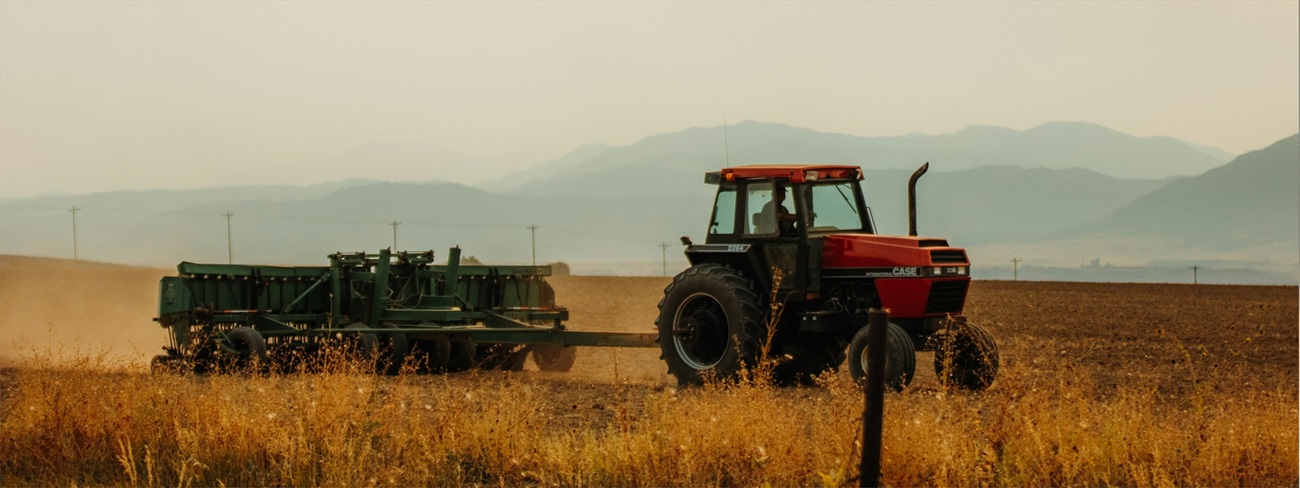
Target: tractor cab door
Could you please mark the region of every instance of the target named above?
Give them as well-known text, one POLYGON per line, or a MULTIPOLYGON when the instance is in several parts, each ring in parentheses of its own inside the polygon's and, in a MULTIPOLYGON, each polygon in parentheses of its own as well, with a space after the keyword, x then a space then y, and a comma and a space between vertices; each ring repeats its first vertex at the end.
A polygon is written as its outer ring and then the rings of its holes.
POLYGON ((739 212, 744 220, 740 241, 757 247, 760 269, 754 271, 768 281, 779 273, 780 279, 778 290, 803 293, 808 286, 809 245, 803 234, 796 204, 798 192, 803 190, 802 186, 794 186, 784 180, 750 180, 744 184, 741 194, 743 212, 739 212))

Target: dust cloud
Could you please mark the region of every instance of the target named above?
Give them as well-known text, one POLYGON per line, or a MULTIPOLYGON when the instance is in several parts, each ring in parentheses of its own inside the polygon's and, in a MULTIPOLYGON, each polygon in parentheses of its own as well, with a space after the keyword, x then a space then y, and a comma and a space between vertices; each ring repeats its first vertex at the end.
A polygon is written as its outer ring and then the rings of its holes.
MULTIPOLYGON (((663 296, 662 290, 672 278, 647 277, 558 276, 546 279, 555 288, 557 305, 567 307, 570 312, 570 319, 565 325, 572 330, 593 331, 652 333, 656 331, 654 322, 658 314, 657 304, 663 296)), ((660 357, 659 347, 647 348, 578 348, 576 364, 567 375, 598 383, 623 382, 676 384, 660 357)))
POLYGON ((36 257, 0 256, 0 366, 18 366, 33 358, 60 361, 76 358, 98 357, 109 363, 137 365, 147 365, 150 358, 160 353, 167 340, 166 331, 151 320, 156 316, 157 285, 160 278, 173 272, 169 270, 36 257))
MULTIPOLYGON (((158 282, 161 277, 174 274, 174 270, 21 256, 0 256, 0 366, 17 366, 34 357, 53 360, 99 356, 110 362, 143 366, 167 344, 167 332, 151 320, 156 317, 158 282)), ((658 301, 669 278, 609 277, 553 277, 547 280, 555 287, 559 305, 569 307, 572 316, 567 326, 577 331, 653 332, 658 301)), ((659 348, 581 348, 572 372, 559 375, 594 383, 625 381, 641 383, 668 383, 672 381, 659 357, 659 348)))

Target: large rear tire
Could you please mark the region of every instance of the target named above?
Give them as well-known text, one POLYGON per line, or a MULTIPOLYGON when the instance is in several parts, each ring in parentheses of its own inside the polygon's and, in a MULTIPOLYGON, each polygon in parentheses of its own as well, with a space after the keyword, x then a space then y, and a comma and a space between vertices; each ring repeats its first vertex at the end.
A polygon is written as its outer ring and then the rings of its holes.
MULTIPOLYGON (((915 375, 915 346, 906 332, 896 324, 888 323, 886 338, 886 350, 885 371, 883 380, 886 388, 898 391, 905 389, 915 375)), ((850 342, 848 353, 850 373, 854 381, 865 382, 868 359, 867 345, 868 341, 868 326, 863 326, 854 336, 850 342)))
POLYGON ((1000 364, 1000 354, 993 336, 984 328, 968 323, 960 323, 947 330, 938 340, 934 355, 935 370, 940 382, 944 385, 974 391, 983 390, 991 386, 996 377, 1000 364))
POLYGON ((749 281, 734 270, 717 264, 700 264, 683 271, 665 288, 656 323, 660 348, 669 371, 683 385, 702 383, 708 375, 722 380, 732 378, 745 369, 754 367, 761 359, 762 343, 766 338, 766 327, 759 294, 754 291, 749 281))

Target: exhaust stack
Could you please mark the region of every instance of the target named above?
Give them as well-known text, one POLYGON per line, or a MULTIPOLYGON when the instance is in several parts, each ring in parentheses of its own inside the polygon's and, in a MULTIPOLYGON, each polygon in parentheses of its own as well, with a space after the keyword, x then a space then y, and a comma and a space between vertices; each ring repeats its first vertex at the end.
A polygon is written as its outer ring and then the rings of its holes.
POLYGON ((908 188, 909 229, 909 236, 917 236, 916 217, 916 211, 915 188, 918 179, 928 171, 928 161, 913 173, 909 179, 908 188))

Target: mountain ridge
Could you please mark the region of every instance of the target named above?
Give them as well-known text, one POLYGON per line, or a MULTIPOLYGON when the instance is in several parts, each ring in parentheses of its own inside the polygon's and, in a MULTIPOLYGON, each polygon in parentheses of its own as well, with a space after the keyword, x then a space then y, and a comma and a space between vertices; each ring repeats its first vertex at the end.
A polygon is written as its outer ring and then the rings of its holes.
POLYGON ((1225 163, 1208 152, 1171 137, 1134 137, 1096 124, 1081 122, 1049 122, 1023 131, 1001 127, 973 125, 945 135, 859 136, 818 131, 779 123, 746 121, 724 127, 692 127, 676 132, 650 135, 630 145, 610 147, 562 170, 514 187, 515 191, 537 195, 596 188, 613 184, 610 178, 600 178, 612 168, 650 168, 675 174, 715 170, 728 164, 818 163, 859 165, 871 169, 907 169, 928 161, 948 171, 996 165, 1061 169, 1079 166, 1111 177, 1160 180, 1171 176, 1191 176, 1225 163), (1159 168, 1149 168, 1152 161, 1161 162, 1159 168))

